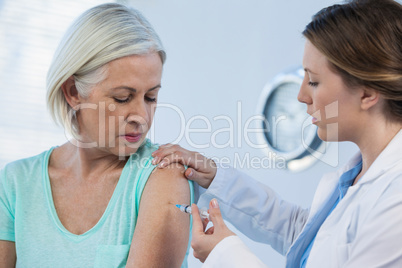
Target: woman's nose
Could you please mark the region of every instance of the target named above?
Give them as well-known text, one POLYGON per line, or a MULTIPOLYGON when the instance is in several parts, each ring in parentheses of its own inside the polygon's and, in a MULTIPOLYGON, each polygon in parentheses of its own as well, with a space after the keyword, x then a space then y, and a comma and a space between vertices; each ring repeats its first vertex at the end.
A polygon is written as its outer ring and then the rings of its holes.
POLYGON ((139 102, 134 102, 130 108, 130 112, 127 118, 127 122, 130 123, 135 123, 139 125, 142 125, 147 124, 149 116, 149 112, 147 108, 147 104, 142 101, 137 101, 139 102))

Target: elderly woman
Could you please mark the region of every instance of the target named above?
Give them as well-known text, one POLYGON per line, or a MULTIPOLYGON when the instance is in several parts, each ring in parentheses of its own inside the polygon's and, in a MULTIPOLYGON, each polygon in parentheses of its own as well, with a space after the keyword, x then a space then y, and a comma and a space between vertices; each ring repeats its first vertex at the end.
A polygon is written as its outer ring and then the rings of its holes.
POLYGON ((151 162, 151 153, 158 148, 145 138, 152 122, 161 83, 162 69, 166 56, 159 38, 149 23, 138 11, 119 4, 103 4, 86 11, 70 27, 57 50, 49 70, 47 82, 48 92, 48 106, 53 117, 60 124, 74 137, 71 141, 30 158, 8 164, 0 173, 0 267, 122 267, 186 267, 186 257, 188 253, 190 217, 177 212, 174 204, 192 202, 192 187, 183 176, 184 166, 175 166, 165 170, 155 170, 151 162))
POLYGON ((303 61, 305 75, 298 97, 299 101, 306 104, 308 113, 313 116, 312 122, 318 127, 318 135, 322 140, 334 142, 349 141, 354 143, 361 149, 348 163, 337 171, 322 178, 310 209, 304 209, 281 199, 272 189, 231 168, 218 168, 209 160, 194 152, 190 152, 177 146, 163 146, 154 153, 156 164, 163 159, 162 166, 172 161, 182 161, 191 167, 185 172, 186 176, 208 189, 201 197, 199 203, 204 204, 212 198, 209 215, 215 227, 204 232, 203 224, 197 212, 197 206, 193 205, 194 220, 192 244, 195 256, 205 263, 204 267, 265 267, 226 226, 222 219, 221 214, 241 231, 256 241, 268 243, 281 254, 286 255, 286 267, 402 267, 402 66, 402 7, 400 3, 390 0, 353 0, 341 5, 336 5, 325 8, 314 16, 303 32, 306 39, 303 61), (333 111, 330 107, 340 107, 333 111))

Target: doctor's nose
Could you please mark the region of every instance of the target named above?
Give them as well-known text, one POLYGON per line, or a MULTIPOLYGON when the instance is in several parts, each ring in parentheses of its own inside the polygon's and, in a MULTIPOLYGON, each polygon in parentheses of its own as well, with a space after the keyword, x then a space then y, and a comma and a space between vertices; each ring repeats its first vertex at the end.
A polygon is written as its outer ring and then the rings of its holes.
POLYGON ((305 82, 303 82, 299 90, 299 92, 297 98, 299 102, 309 105, 310 104, 312 104, 312 100, 310 96, 308 87, 305 84, 305 82))

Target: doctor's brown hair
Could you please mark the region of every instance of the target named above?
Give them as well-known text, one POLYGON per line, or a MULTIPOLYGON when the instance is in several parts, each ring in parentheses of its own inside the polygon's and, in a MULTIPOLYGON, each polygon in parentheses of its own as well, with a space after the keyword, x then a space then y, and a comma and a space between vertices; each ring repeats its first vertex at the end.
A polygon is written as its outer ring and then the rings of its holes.
POLYGON ((334 5, 323 9, 313 16, 312 20, 306 27, 302 34, 329 60, 330 68, 341 76, 346 85, 350 87, 363 86, 374 89, 382 95, 385 100, 385 113, 395 120, 402 121, 402 5, 396 1, 388 0, 354 0, 341 5, 334 5))

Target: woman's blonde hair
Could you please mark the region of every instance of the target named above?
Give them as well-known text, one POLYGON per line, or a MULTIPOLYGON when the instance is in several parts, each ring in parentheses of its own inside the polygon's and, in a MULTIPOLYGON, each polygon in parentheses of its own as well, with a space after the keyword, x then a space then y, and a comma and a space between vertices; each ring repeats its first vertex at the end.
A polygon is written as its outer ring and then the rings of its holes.
POLYGON ((325 8, 316 14, 313 19, 306 27, 303 34, 328 60, 332 69, 341 75, 345 83, 353 89, 354 86, 365 86, 373 89, 382 94, 386 103, 385 112, 390 118, 402 122, 402 4, 392 0, 353 0, 341 5, 335 5, 325 8))
POLYGON ((47 75, 47 102, 48 108, 55 122, 63 126, 66 132, 77 138, 78 132, 77 120, 71 116, 75 112, 67 102, 61 87, 64 82, 72 76, 75 81, 75 85, 79 94, 84 97, 88 97, 93 86, 103 81, 107 72, 106 64, 119 58, 132 55, 141 55, 156 51, 160 56, 163 65, 166 59, 166 54, 159 38, 151 25, 139 11, 123 5, 114 3, 109 3, 93 7, 77 18, 69 28, 62 39, 55 53, 47 75))

